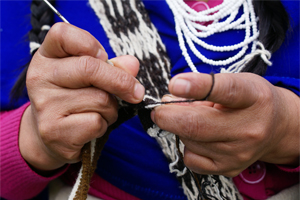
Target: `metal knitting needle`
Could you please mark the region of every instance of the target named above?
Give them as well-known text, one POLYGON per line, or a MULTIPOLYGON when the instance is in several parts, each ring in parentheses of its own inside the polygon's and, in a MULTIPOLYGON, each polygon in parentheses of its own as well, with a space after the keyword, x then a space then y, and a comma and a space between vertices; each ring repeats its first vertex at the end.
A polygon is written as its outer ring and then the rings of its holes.
MULTIPOLYGON (((70 24, 56 9, 46 0, 42 0, 58 15, 59 18, 60 16, 60 20, 61 18, 63 22, 70 24)), ((114 64, 109 60, 106 61, 106 62, 111 65, 114 66, 114 64)))
POLYGON ((70 24, 56 9, 46 0, 42 0, 58 15, 58 18, 59 16, 62 21, 67 23, 70 24))

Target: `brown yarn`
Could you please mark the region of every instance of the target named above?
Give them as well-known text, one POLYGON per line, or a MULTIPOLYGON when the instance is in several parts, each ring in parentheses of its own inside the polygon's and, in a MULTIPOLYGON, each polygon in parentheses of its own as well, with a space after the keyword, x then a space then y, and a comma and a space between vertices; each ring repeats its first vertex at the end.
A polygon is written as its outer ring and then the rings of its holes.
POLYGON ((78 189, 74 198, 74 200, 86 200, 90 185, 90 182, 96 168, 98 159, 100 156, 105 144, 109 137, 110 132, 114 129, 113 128, 109 128, 106 132, 101 138, 97 138, 95 147, 95 151, 93 156, 93 160, 91 162, 91 142, 85 144, 83 148, 82 149, 82 156, 81 154, 82 160, 82 176, 78 189))
POLYGON ((90 146, 91 148, 91 144, 90 142, 86 144, 85 144, 82 150, 82 176, 78 190, 76 191, 76 195, 74 198, 74 200, 85 200, 86 198, 89 187, 90 177, 90 165, 91 151, 90 146))

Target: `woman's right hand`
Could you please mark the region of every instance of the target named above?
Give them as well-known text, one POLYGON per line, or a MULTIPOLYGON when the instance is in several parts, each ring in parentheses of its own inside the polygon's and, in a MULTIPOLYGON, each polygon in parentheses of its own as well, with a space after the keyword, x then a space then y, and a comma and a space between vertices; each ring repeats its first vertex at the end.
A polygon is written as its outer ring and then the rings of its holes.
POLYGON ((112 59, 115 67, 107 64, 107 55, 100 43, 91 35, 85 31, 71 25, 64 23, 58 23, 51 28, 39 50, 35 53, 28 70, 26 84, 31 104, 26 110, 22 118, 20 132, 19 145, 22 156, 30 165, 38 171, 47 171, 57 169, 68 163, 74 163, 80 161, 80 155, 83 145, 95 138, 101 137, 106 131, 107 127, 116 121, 117 117, 117 103, 115 95, 130 103, 138 103, 143 100, 144 92, 144 88, 135 78, 139 68, 139 64, 136 58, 132 56, 123 56, 112 59))

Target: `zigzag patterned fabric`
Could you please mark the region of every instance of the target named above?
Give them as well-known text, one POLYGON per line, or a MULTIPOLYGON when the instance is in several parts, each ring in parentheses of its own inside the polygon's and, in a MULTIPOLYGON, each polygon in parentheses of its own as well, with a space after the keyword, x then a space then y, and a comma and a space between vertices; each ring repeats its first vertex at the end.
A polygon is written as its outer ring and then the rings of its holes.
POLYGON ((233 200, 242 198, 231 179, 223 176, 211 175, 199 175, 192 172, 186 168, 180 155, 184 148, 183 143, 178 140, 176 146, 176 135, 163 130, 153 123, 150 117, 151 108, 159 105, 163 95, 168 94, 168 85, 170 77, 170 63, 164 46, 156 29, 152 23, 143 4, 140 0, 88 0, 91 6, 99 18, 100 23, 104 29, 109 40, 111 46, 116 56, 127 55, 132 55, 138 58, 140 65, 140 70, 136 78, 145 86, 145 95, 144 99, 140 104, 134 105, 119 100, 119 117, 117 122, 109 128, 105 136, 86 145, 83 150, 82 168, 69 199, 85 199, 88 191, 89 182, 96 165, 97 160, 106 141, 111 130, 135 115, 139 116, 145 130, 150 136, 155 138, 161 147, 164 154, 170 163, 169 168, 170 172, 175 174, 183 189, 185 194, 189 200, 202 199, 228 199, 233 200))

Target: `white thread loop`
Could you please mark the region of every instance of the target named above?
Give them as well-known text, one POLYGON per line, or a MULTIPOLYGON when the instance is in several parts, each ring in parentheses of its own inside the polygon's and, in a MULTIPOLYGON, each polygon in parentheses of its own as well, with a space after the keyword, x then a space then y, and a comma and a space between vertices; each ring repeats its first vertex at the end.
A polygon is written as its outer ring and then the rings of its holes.
POLYGON ((186 166, 182 171, 178 171, 180 170, 176 168, 179 161, 179 154, 177 149, 174 151, 176 151, 175 156, 175 160, 169 164, 169 169, 171 173, 174 173, 175 172, 177 176, 184 176, 182 175, 186 174, 187 170, 186 166))
POLYGON ((265 49, 263 44, 257 40, 256 45, 260 47, 262 49, 257 49, 253 52, 247 55, 241 60, 240 61, 235 63, 226 69, 225 68, 221 68, 221 73, 237 73, 241 72, 249 61, 253 59, 256 55, 260 55, 261 59, 269 66, 273 65, 272 64, 271 60, 270 62, 271 57, 271 53, 267 50, 265 49))

